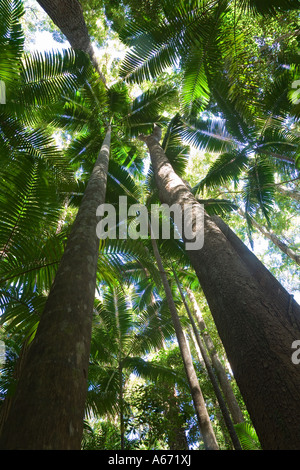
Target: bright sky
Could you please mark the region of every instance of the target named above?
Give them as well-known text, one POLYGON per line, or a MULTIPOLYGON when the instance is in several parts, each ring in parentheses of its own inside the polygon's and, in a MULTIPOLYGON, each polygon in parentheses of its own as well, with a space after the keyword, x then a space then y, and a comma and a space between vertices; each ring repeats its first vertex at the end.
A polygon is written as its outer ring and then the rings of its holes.
POLYGON ((28 45, 29 50, 33 51, 34 50, 46 51, 53 50, 60 50, 65 49, 70 47, 69 43, 67 41, 63 43, 60 43, 54 40, 51 33, 46 31, 39 31, 38 33, 37 31, 35 38, 35 42, 30 42, 28 45))

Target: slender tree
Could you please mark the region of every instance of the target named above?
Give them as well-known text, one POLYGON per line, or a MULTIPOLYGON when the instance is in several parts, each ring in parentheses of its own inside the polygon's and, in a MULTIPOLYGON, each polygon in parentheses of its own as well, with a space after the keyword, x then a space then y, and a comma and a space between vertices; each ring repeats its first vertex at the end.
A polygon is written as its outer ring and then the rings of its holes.
POLYGON ((124 283, 120 285, 103 286, 102 299, 95 302, 95 312, 94 325, 92 337, 87 404, 87 415, 98 416, 118 416, 120 443, 120 448, 124 451, 126 444, 126 420, 130 414, 126 397, 126 390, 132 373, 142 377, 146 380, 159 382, 164 380, 173 385, 176 378, 175 373, 169 368, 161 366, 154 361, 146 359, 147 354, 153 351, 157 343, 156 332, 149 321, 148 311, 139 307, 136 293, 131 291, 127 296, 124 290, 124 283))
POLYGON ((232 420, 228 410, 227 405, 224 399, 216 377, 209 358, 204 345, 201 339, 188 304, 186 301, 183 291, 174 267, 172 267, 173 274, 177 285, 186 311, 192 327, 192 330, 194 334, 202 357, 210 380, 212 384, 221 411, 235 450, 241 450, 241 446, 238 437, 234 428, 232 420))
POLYGON ((207 327, 205 323, 199 307, 194 294, 190 288, 186 288, 189 299, 198 324, 198 327, 203 336, 204 342, 211 358, 212 364, 215 371, 218 379, 227 404, 231 414, 233 421, 236 424, 240 423, 244 421, 243 413, 242 412, 235 396, 228 378, 228 373, 223 366, 220 360, 211 338, 207 330, 207 327))
POLYGON ((150 225, 151 240, 154 254, 160 273, 172 319, 182 357, 194 404, 199 426, 203 439, 206 450, 219 450, 219 449, 206 408, 205 403, 194 368, 191 356, 183 330, 178 316, 176 307, 172 296, 172 292, 164 268, 152 230, 150 225))

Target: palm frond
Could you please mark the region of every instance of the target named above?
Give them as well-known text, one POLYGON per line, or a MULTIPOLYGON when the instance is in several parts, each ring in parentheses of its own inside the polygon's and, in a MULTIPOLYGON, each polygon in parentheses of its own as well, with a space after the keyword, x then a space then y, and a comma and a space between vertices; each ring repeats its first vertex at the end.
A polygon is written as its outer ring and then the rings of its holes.
POLYGON ((219 76, 210 84, 212 94, 217 103, 218 108, 221 112, 221 117, 225 119, 227 132, 234 137, 237 142, 244 145, 252 140, 252 134, 254 130, 253 119, 249 114, 243 113, 240 112, 238 104, 234 100, 230 99, 230 86, 227 80, 219 76))
POLYGON ((155 381, 162 380, 168 380, 169 383, 176 383, 177 379, 176 374, 172 369, 159 365, 154 362, 146 361, 139 357, 127 357, 122 363, 124 367, 129 370, 137 376, 141 377, 155 381))
POLYGON ((8 86, 13 85, 16 80, 18 80, 20 65, 20 60, 23 50, 24 37, 20 22, 22 16, 24 11, 22 0, 2 0, 0 6, 0 79, 8 86))
POLYGON ((204 60, 205 62, 205 53, 198 47, 194 52, 190 54, 184 64, 184 73, 182 91, 182 98, 183 104, 187 106, 192 105, 192 103, 201 98, 202 103, 207 104, 209 100, 209 89, 208 82, 206 74, 204 60))
POLYGON ((87 69, 89 62, 86 55, 80 51, 75 51, 71 49, 66 49, 61 52, 54 51, 46 52, 35 52, 25 55, 23 61, 23 67, 21 77, 24 84, 21 89, 19 99, 26 105, 30 104, 41 105, 55 101, 65 94, 76 91, 80 82, 78 75, 80 78, 80 69, 87 69))
POLYGON ((237 152, 227 153, 221 154, 217 159, 211 166, 207 174, 192 190, 194 194, 197 194, 205 188, 203 187, 212 188, 224 185, 230 181, 234 181, 237 182, 242 171, 245 170, 248 162, 248 156, 246 151, 240 151, 242 152, 235 151, 237 152))
POLYGON ((197 198, 198 202, 204 205, 205 211, 210 215, 216 215, 223 216, 229 212, 230 212, 237 209, 238 207, 236 204, 231 201, 222 199, 201 199, 197 198))
POLYGON ((260 103, 260 108, 269 119, 273 116, 283 116, 289 114, 291 110, 291 104, 289 98, 289 93, 293 81, 293 77, 290 70, 281 71, 275 76, 265 92, 263 98, 260 103))
POLYGON ((238 142, 236 142, 235 137, 230 134, 229 133, 226 128, 226 121, 222 119, 213 117, 214 118, 208 118, 204 117, 199 119, 191 116, 187 117, 183 117, 181 127, 179 131, 183 141, 201 150, 207 150, 211 152, 220 152, 229 151, 237 147, 238 142))
POLYGON ((40 232, 44 222, 47 222, 49 229, 56 226, 59 216, 60 202, 52 182, 50 186, 51 178, 43 170, 40 164, 35 162, 29 164, 24 158, 22 167, 20 164, 18 170, 11 165, 8 166, 7 172, 0 174, 1 182, 1 194, 0 199, 2 224, 0 233, 2 256, 9 251, 13 250, 16 246, 24 241, 31 236, 33 230, 40 232), (49 190, 52 186, 52 195, 49 195, 49 190))
POLYGON ((162 146, 168 159, 172 165, 175 171, 178 175, 182 175, 185 169, 188 162, 189 154, 189 147, 182 142, 182 127, 181 119, 179 115, 175 115, 170 121, 166 131, 163 139, 162 146))
POLYGON ((258 157, 254 157, 247 171, 243 191, 243 198, 245 206, 245 212, 251 216, 253 216, 258 208, 261 210, 268 223, 270 223, 269 214, 272 208, 274 201, 274 195, 275 191, 274 186, 274 174, 273 167, 264 159, 258 157))
POLYGON ((162 120, 161 116, 165 109, 166 104, 170 104, 177 96, 177 92, 173 85, 163 85, 148 90, 143 93, 133 100, 128 114, 125 119, 127 131, 131 137, 135 137, 142 133, 145 134, 153 130, 153 124, 161 121, 162 120))
MULTIPOLYGON (((10 301, 5 306, 4 312, 1 316, 1 320, 2 324, 5 324, 5 328, 8 334, 13 333, 15 339, 21 343, 25 340, 32 341, 36 332, 40 318, 41 312, 45 304, 46 299, 43 295, 34 293, 30 297, 27 295, 21 294, 17 297, 11 293, 10 301)), ((9 297, 10 292, 5 292, 5 296, 9 297)))
POLYGON ((135 81, 140 82, 144 80, 149 80, 151 81, 168 68, 178 69, 179 64, 183 57, 186 57, 193 46, 203 46, 203 42, 209 37, 211 37, 212 27, 215 27, 218 16, 222 15, 226 2, 218 2, 217 8, 215 2, 200 1, 193 5, 187 5, 183 1, 172 3, 168 0, 164 0, 162 7, 165 15, 157 24, 150 24, 146 22, 140 24, 132 23, 127 26, 121 33, 121 39, 131 47, 122 64, 121 69, 121 76, 130 82, 135 81), (207 20, 208 14, 211 14, 211 21, 207 20), (215 17, 212 12, 217 12, 215 17))
POLYGON ((234 425, 237 434, 243 448, 243 450, 260 450, 261 446, 257 435, 255 430, 251 424, 247 423, 239 423, 234 425))
POLYGON ((299 9, 299 4, 297 0, 267 0, 263 2, 256 0, 239 0, 239 6, 246 10, 250 10, 253 12, 264 16, 269 15, 275 15, 278 13, 293 10, 299 9))

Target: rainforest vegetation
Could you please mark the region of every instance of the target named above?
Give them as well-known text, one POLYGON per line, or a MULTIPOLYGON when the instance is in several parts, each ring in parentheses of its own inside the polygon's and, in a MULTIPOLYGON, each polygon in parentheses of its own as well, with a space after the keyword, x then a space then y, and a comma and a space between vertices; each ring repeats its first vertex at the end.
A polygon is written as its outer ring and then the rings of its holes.
POLYGON ((0 449, 105 450, 300 450, 300 249, 299 226, 300 109, 299 0, 144 0, 0 0, 0 449), (203 246, 195 248, 177 225, 171 206, 180 207, 185 218, 203 237, 203 246), (105 203, 115 210, 117 225, 100 238, 97 229, 105 214, 98 211, 105 203), (152 218, 146 219, 147 233, 141 232, 141 206, 149 212, 154 205, 158 210, 159 237, 153 236, 152 218), (122 200, 131 208, 125 221, 122 200), (166 223, 170 228, 169 236, 162 236, 166 223))

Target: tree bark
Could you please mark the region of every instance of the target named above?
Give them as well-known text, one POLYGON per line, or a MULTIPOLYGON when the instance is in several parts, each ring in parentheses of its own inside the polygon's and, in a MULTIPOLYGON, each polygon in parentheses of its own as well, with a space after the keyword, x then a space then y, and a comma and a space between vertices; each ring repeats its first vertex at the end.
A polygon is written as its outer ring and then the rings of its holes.
POLYGON ((243 422, 244 418, 242 412, 234 394, 225 370, 218 356, 217 352, 215 348, 212 340, 207 330, 207 328, 196 300, 193 292, 189 289, 186 289, 195 314, 199 328, 202 333, 204 341, 211 358, 211 360, 225 398, 234 423, 237 424, 243 422))
POLYGON ((119 406, 120 428, 120 449, 123 451, 125 448, 125 431, 124 408, 124 392, 123 379, 122 356, 122 337, 119 316, 118 302, 116 289, 113 286, 114 309, 115 309, 117 329, 118 333, 118 366, 119 388, 119 406))
POLYGON ((159 269, 167 300, 168 305, 172 318, 177 339, 190 388, 193 401, 198 421, 200 432, 201 432, 204 444, 206 450, 219 450, 219 449, 207 411, 204 400, 196 374, 185 336, 181 326, 169 284, 161 259, 155 239, 151 236, 152 245, 157 264, 159 269))
MULTIPOLYGON (((189 449, 186 436, 184 427, 181 424, 180 411, 176 393, 175 387, 170 387, 170 392, 168 405, 168 409, 166 414, 169 424, 167 431, 167 439, 170 450, 187 450, 189 449)), ((166 387, 168 386, 166 383, 166 387)))
POLYGON ((123 451, 125 448, 125 431, 124 410, 124 406, 123 385, 123 371, 121 363, 120 362, 118 367, 119 381, 119 403, 120 409, 119 413, 120 417, 120 449, 123 451))
MULTIPOLYGON (((300 436, 300 376, 298 368, 292 361, 292 343, 300 337, 300 307, 288 293, 263 265, 259 268, 252 258, 249 266, 246 256, 240 255, 243 250, 237 251, 210 217, 205 213, 204 230, 204 247, 199 250, 186 249, 207 300, 230 364, 262 446, 264 450, 281 449, 290 450, 299 448, 300 436)), ((189 204, 196 212, 201 210, 197 206, 197 202, 182 180, 174 171, 161 146, 155 133, 149 136, 140 136, 141 140, 145 141, 148 147, 161 202, 171 205, 175 203, 182 205, 189 204)), ((189 242, 183 234, 184 243, 189 242)))
POLYGON ((104 84, 105 80, 104 76, 100 70, 99 66, 90 38, 83 14, 82 8, 78 0, 36 0, 56 25, 66 37, 72 48, 84 51, 88 54, 95 68, 98 72, 104 84))
POLYGON ((92 321, 96 282, 96 276, 99 245, 99 240, 96 234, 97 218, 96 213, 97 207, 105 202, 106 185, 111 133, 109 129, 103 143, 100 153, 85 191, 84 196, 70 234, 64 254, 61 261, 33 342, 28 350, 7 420, 4 425, 0 443, 0 449, 47 450, 59 450, 80 449, 83 427, 83 421, 86 396, 92 321))

